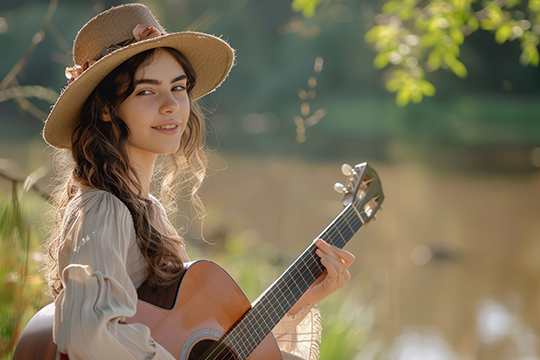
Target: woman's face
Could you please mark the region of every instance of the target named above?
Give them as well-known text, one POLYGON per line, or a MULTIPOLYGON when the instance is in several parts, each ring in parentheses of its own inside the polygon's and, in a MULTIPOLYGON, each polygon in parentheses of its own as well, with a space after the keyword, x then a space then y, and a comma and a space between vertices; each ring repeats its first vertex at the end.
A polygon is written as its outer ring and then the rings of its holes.
POLYGON ((134 77, 135 91, 119 106, 118 113, 129 129, 130 135, 128 146, 131 156, 144 157, 174 153, 179 149, 182 135, 186 127, 190 112, 190 101, 187 91, 187 77, 182 67, 166 50, 157 50, 154 54, 152 61, 145 66, 141 66, 136 72, 134 77))

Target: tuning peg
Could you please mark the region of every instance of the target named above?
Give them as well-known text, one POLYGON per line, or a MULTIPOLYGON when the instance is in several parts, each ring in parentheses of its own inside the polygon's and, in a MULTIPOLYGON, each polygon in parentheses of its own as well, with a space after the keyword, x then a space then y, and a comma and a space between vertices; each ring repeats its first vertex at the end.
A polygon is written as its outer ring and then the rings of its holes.
POLYGON ((334 190, 339 193, 341 193, 345 192, 345 187, 341 182, 340 184, 339 182, 334 184, 334 190))
POLYGON ((350 176, 351 175, 353 171, 353 167, 351 165, 344 163, 341 168, 342 173, 346 176, 350 176))

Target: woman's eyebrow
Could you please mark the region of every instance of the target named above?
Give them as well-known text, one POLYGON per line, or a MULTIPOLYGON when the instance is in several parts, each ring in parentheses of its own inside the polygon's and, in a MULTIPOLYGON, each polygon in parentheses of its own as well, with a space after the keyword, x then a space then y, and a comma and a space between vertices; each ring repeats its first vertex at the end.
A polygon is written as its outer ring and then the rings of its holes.
MULTIPOLYGON (((161 83, 161 81, 153 79, 140 79, 134 81, 134 85, 145 84, 160 85, 161 83)), ((171 84, 188 78, 187 77, 186 75, 181 75, 171 80, 171 84)))
POLYGON ((176 82, 179 81, 187 79, 187 77, 184 73, 183 75, 181 75, 175 78, 171 81, 171 84, 176 82))

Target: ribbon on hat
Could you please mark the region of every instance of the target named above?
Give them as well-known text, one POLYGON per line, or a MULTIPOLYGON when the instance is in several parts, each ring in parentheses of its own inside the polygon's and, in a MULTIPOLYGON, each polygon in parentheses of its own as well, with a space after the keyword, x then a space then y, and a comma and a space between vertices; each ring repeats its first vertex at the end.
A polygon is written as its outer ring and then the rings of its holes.
POLYGON ((136 41, 144 40, 160 36, 161 34, 159 30, 154 27, 142 24, 138 24, 132 31, 132 33, 136 41))
POLYGON ((159 30, 154 27, 143 24, 137 24, 132 32, 134 38, 127 41, 122 44, 114 44, 108 47, 103 49, 102 53, 94 60, 90 61, 86 61, 81 65, 76 65, 72 67, 66 67, 65 71, 65 75, 68 80, 68 85, 70 84, 93 64, 101 58, 118 49, 122 47, 138 41, 144 40, 156 37, 163 35, 159 30))

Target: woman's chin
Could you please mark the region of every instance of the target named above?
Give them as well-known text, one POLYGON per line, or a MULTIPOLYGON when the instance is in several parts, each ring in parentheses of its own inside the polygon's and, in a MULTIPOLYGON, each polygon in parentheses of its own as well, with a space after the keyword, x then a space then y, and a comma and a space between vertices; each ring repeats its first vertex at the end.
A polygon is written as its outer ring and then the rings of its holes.
POLYGON ((180 144, 176 145, 178 146, 174 146, 168 147, 164 149, 158 153, 156 154, 161 155, 169 155, 177 153, 180 149, 180 144))

